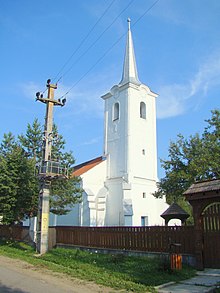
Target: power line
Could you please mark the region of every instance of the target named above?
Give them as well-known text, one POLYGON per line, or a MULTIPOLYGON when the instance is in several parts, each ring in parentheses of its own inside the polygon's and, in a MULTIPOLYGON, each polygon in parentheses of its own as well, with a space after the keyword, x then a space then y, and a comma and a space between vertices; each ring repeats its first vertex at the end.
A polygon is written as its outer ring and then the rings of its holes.
POLYGON ((93 68, 103 59, 104 59, 104 58, 112 49, 126 34, 126 33, 124 34, 114 43, 113 44, 99 59, 94 63, 96 64, 93 64, 85 74, 70 87, 70 88, 61 98, 65 96, 80 82, 88 73, 92 71, 93 68))
MULTIPOLYGON (((111 2, 100 17, 88 32, 85 37, 84 37, 80 43, 70 56, 64 64, 56 75, 53 79, 56 80, 60 74, 70 61, 72 58, 78 51, 81 47, 92 32, 108 11, 113 4, 116 0, 112 0, 111 2)), ((62 76, 56 81, 58 82, 64 76, 62 76)))
MULTIPOLYGON (((119 43, 119 42, 127 33, 127 32, 120 36, 117 41, 115 41, 111 47, 94 63, 81 78, 76 81, 69 89, 61 98, 62 98, 68 94, 85 76, 92 71, 93 68, 109 53, 115 45, 119 43)), ((156 0, 149 8, 145 10, 143 14, 130 26, 133 27, 149 12, 149 11, 161 0, 156 0)), ((131 2, 133 2, 132 0, 131 2)))
POLYGON ((137 23, 152 9, 160 0, 157 0, 146 10, 145 11, 133 24, 132 26, 133 28, 136 24, 137 23))
POLYGON ((66 70, 59 79, 58 81, 68 73, 70 72, 74 65, 76 65, 86 54, 99 40, 106 32, 116 21, 124 12, 124 11, 128 9, 128 8, 134 1, 135 0, 131 0, 128 4, 115 18, 111 23, 99 36, 86 50, 85 52, 84 50, 84 54, 83 52, 78 59, 66 70))

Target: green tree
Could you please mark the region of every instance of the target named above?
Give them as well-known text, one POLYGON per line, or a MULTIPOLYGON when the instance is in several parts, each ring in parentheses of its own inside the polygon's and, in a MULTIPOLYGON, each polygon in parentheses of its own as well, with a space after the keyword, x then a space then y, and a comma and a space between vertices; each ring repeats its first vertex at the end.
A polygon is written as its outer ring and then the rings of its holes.
MULTIPOLYGON (((59 162, 61 166, 65 167, 67 170, 68 178, 62 178, 51 181, 51 187, 50 206, 51 212, 57 214, 62 215, 67 214, 76 203, 80 201, 82 191, 79 185, 79 179, 75 177, 71 177, 73 169, 73 165, 75 162, 72 152, 65 152, 65 141, 62 135, 59 134, 57 126, 54 123, 53 128, 52 139, 52 143, 51 160, 59 162)), ((36 118, 31 126, 29 123, 28 125, 26 133, 19 136, 19 140, 21 144, 25 149, 31 159, 35 160, 35 163, 39 163, 42 159, 42 155, 41 148, 43 140, 43 135, 42 130, 43 128, 40 124, 36 118)))
POLYGON ((11 132, 7 133, 9 134, 4 134, 4 138, 0 146, 0 213, 2 217, 3 215, 3 221, 2 219, 3 224, 8 224, 12 222, 14 218, 13 215, 12 209, 15 207, 16 203, 16 189, 17 187, 13 179, 14 174, 13 173, 14 170, 11 167, 10 157, 12 152, 13 152, 13 148, 15 144, 15 139, 11 132))
POLYGON ((198 134, 192 135, 187 139, 180 134, 178 136, 176 142, 171 142, 170 144, 168 158, 167 160, 161 160, 165 173, 165 177, 161 179, 158 185, 158 191, 153 194, 157 197, 161 197, 166 196, 166 199, 169 204, 175 201, 189 212, 190 212, 189 204, 185 200, 183 193, 190 185, 196 181, 219 178, 220 176, 220 110, 213 110, 210 119, 206 120, 207 125, 201 135, 198 134))
POLYGON ((59 134, 57 126, 54 123, 53 128, 53 137, 52 150, 51 154, 52 160, 58 161, 61 166, 65 166, 69 178, 67 179, 63 178, 58 180, 53 180, 51 183, 51 187, 50 208, 51 212, 58 215, 64 215, 68 213, 74 205, 75 203, 80 202, 81 198, 82 190, 79 183, 80 182, 79 178, 70 176, 73 172, 73 166, 75 162, 72 152, 65 152, 65 141, 62 135, 59 134))
MULTIPOLYGON (((36 118, 32 125, 28 123, 26 133, 18 136, 16 140, 11 132, 5 134, 0 145, 0 216, 3 216, 3 223, 7 224, 18 223, 25 219, 36 215, 38 208, 38 200, 40 184, 36 171, 36 164, 40 163, 42 159, 42 151, 41 151, 43 139, 42 127, 36 118)), ((65 152, 65 141, 58 131, 56 126, 54 126, 53 133, 52 160, 57 161, 67 168, 69 176, 65 178, 58 179, 51 181, 51 212, 61 215, 69 212, 76 202, 80 201, 82 189, 79 186, 79 179, 71 176, 73 170, 74 158, 71 152, 65 152)))
POLYGON ((35 205, 36 199, 35 195, 36 189, 36 179, 33 172, 34 168, 33 161, 28 159, 25 152, 19 144, 15 140, 14 136, 10 132, 5 135, 0 147, 0 213, 3 217, 3 223, 8 224, 21 221, 27 217, 31 216, 34 212, 33 208, 35 205))
POLYGON ((43 138, 42 127, 38 120, 39 119, 34 119, 34 121, 32 125, 29 123, 28 122, 27 129, 25 135, 22 134, 18 136, 18 138, 21 144, 26 151, 29 157, 30 157, 36 160, 34 161, 39 161, 42 155, 42 150, 41 150, 43 138))

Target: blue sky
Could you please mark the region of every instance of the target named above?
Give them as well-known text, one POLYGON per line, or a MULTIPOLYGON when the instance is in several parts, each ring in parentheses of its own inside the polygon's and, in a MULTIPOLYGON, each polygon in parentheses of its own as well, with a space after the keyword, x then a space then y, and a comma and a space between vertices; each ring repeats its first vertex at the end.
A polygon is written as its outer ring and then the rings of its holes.
MULTIPOLYGON (((16 135, 25 132, 27 124, 38 118, 43 124, 45 113, 45 105, 35 101, 35 92, 44 91, 47 78, 61 77, 56 94, 57 99, 69 90, 66 107, 55 109, 54 119, 67 144, 67 150, 72 150, 77 164, 103 154, 103 102, 100 96, 108 92, 114 84, 118 84, 121 78, 125 46, 125 36, 127 29, 127 17, 131 18, 131 22, 139 79, 160 95, 157 99, 157 122, 158 158, 166 158, 170 141, 176 139, 178 133, 182 133, 185 137, 203 131, 205 124, 204 120, 209 118, 212 109, 220 107, 220 0, 159 0, 156 4, 154 0, 55 0, 39 1, 21 0, 2 1, 0 3, 0 29, 1 43, 0 50, 1 70, 0 91, 1 98, 0 119, 0 138, 9 131, 16 135), (108 6, 109 9, 97 24, 77 52, 73 54, 88 33, 103 14, 108 6), (60 72, 67 60, 70 60, 64 70, 60 72), (146 11, 155 3, 151 10, 146 11)), ((163 171, 158 163, 158 176, 163 177, 163 171)))

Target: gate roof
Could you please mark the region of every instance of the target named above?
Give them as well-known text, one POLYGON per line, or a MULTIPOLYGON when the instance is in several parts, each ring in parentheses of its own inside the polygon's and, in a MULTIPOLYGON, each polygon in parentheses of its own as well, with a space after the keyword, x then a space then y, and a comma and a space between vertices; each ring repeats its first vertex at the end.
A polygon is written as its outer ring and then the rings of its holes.
POLYGON ((216 197, 220 197, 220 179, 212 179, 214 180, 209 180, 205 181, 197 182, 193 184, 183 193, 186 197, 188 200, 199 199, 209 198, 216 197))

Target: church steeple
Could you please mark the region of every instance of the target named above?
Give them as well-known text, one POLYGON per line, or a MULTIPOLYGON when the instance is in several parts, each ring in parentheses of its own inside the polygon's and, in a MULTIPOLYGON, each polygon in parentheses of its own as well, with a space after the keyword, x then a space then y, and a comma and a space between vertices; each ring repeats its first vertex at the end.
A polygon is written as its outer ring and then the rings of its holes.
POLYGON ((122 79, 119 84, 121 85, 125 84, 129 82, 136 84, 141 84, 138 78, 136 63, 135 58, 134 50, 130 25, 131 20, 128 17, 128 29, 126 46, 123 71, 122 78, 122 79))

